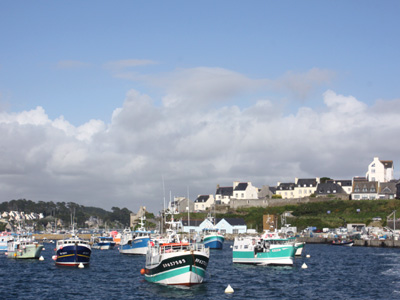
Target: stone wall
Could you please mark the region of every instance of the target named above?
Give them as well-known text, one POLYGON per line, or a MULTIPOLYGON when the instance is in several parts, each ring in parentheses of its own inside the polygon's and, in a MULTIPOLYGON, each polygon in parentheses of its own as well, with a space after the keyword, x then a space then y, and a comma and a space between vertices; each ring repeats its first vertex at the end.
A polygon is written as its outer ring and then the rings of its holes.
POLYGON ((289 199, 247 199, 249 200, 241 199, 231 199, 230 204, 230 208, 235 209, 245 207, 269 207, 278 206, 293 205, 314 202, 319 202, 336 200, 340 199, 341 200, 348 200, 348 195, 340 196, 342 195, 336 195, 339 197, 309 197, 289 199))

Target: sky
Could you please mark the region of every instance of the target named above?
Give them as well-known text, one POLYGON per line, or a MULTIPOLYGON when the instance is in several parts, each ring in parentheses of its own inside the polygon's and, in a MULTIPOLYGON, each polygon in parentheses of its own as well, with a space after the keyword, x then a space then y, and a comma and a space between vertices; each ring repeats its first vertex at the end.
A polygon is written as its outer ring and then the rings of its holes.
POLYGON ((142 206, 157 214, 171 197, 182 196, 195 200, 198 195, 215 194, 217 185, 232 186, 234 181, 249 182, 260 188, 264 185, 276 186, 278 182, 294 182, 295 178, 329 177, 336 179, 351 179, 355 176, 364 176, 374 157, 393 161, 395 178, 399 179, 400 150, 400 59, 400 1, 271 1, 267 0, 235 1, 153 1, 17 1, 5 0, 0 2, 0 202, 21 199, 37 201, 71 202, 110 210, 114 207, 127 208, 135 212, 142 206))

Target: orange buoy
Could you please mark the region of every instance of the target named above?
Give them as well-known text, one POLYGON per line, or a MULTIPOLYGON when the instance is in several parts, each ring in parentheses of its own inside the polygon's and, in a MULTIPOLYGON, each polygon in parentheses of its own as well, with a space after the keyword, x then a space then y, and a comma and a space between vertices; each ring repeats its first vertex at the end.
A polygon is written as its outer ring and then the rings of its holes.
POLYGON ((145 269, 142 268, 140 271, 140 274, 143 275, 145 274, 145 269))

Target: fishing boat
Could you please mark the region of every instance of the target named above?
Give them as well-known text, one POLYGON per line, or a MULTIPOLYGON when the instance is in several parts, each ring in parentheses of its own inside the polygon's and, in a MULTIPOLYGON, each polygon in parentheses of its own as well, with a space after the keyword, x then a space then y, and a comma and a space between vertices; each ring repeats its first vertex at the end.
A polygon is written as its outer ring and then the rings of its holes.
POLYGON ((145 229, 144 224, 145 217, 143 215, 139 224, 141 226, 137 230, 133 231, 129 229, 125 229, 121 237, 119 252, 122 254, 141 255, 145 255, 147 251, 147 247, 151 237, 151 232, 145 229))
POLYGON ((292 266, 293 264, 295 253, 295 247, 294 242, 289 239, 280 237, 275 233, 266 232, 260 237, 254 237, 250 236, 244 237, 236 237, 233 246, 233 263, 264 265, 285 265, 292 266))
POLYGON ((341 239, 336 239, 332 241, 331 245, 338 246, 346 246, 350 247, 353 246, 354 242, 354 241, 350 239, 351 240, 341 239))
POLYGON ((112 236, 101 236, 97 237, 94 237, 92 247, 93 249, 106 250, 110 250, 115 248, 116 242, 114 241, 112 236))
POLYGON ((74 234, 72 234, 71 237, 57 241, 55 251, 56 252, 53 258, 55 261, 56 265, 67 266, 78 266, 82 263, 84 265, 89 265, 91 253, 91 247, 89 241, 80 238, 74 234))
POLYGON ((10 232, 3 232, 1 233, 0 234, 0 252, 8 251, 7 250, 7 245, 9 240, 13 238, 10 232))
POLYGON ((43 250, 43 245, 38 243, 35 239, 31 234, 18 234, 9 239, 7 243, 7 257, 17 259, 36 259, 40 258, 41 251, 43 250))
POLYGON ((207 228, 203 229, 203 242, 205 247, 212 249, 222 249, 223 247, 224 239, 224 235, 220 234, 218 229, 216 228, 207 228))
MULTIPOLYGON (((201 243, 196 243, 182 242, 175 230, 170 229, 168 232, 167 243, 160 240, 151 241, 148 246, 147 250, 145 268, 140 271, 147 281, 167 285, 179 285, 190 286, 202 283, 205 277, 209 259, 209 248, 207 248, 201 243)), ((175 223, 172 214, 172 219, 170 223, 175 223)))
POLYGON ((221 233, 220 235, 218 228, 216 228, 215 223, 215 218, 210 215, 208 215, 207 219, 209 220, 210 224, 210 228, 204 228, 203 231, 203 235, 202 239, 205 246, 206 247, 213 249, 223 249, 224 237, 221 233))

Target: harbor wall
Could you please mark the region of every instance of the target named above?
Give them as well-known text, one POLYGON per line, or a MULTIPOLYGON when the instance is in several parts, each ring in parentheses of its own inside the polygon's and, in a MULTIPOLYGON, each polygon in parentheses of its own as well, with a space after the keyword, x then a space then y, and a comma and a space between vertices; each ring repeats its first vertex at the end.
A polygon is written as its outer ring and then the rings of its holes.
POLYGON ((272 207, 290 205, 295 205, 314 202, 319 202, 336 200, 340 199, 341 200, 349 200, 349 195, 341 195, 337 194, 339 195, 335 195, 335 198, 329 197, 314 197, 292 198, 281 198, 271 199, 267 198, 263 199, 231 199, 229 205, 231 209, 234 209, 246 207, 272 207))
MULTIPOLYGON (((357 246, 376 247, 385 247, 396 248, 400 248, 400 240, 386 239, 388 240, 354 240, 354 242, 353 246, 357 246)), ((312 237, 300 237, 297 239, 301 242, 304 242, 310 244, 330 244, 333 240, 332 238, 312 237)))

